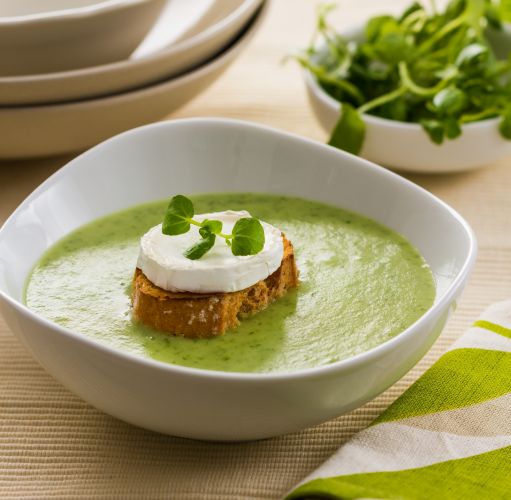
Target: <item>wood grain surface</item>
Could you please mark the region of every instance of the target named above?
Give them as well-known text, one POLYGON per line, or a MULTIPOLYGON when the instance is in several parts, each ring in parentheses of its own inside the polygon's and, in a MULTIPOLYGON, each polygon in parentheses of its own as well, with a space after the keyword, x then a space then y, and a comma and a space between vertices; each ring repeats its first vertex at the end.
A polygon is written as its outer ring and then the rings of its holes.
MULTIPOLYGON (((441 176, 410 176, 413 180, 456 208, 474 228, 480 244, 478 263, 456 313, 431 351, 409 374, 376 400, 349 414, 299 433, 264 441, 232 445, 203 443, 160 435, 130 426, 96 410, 69 392, 45 373, 10 332, 0 316, 0 498, 99 498, 245 499, 277 499, 324 460, 353 433, 365 426, 387 406, 449 346, 489 303, 511 297, 511 163, 510 159, 474 172, 441 176)), ((310 0, 273 0, 268 18, 248 49, 212 87, 169 119, 203 116, 220 116, 254 121, 322 141, 327 138, 313 117, 306 98, 299 68, 291 62, 281 64, 285 55, 308 42, 313 26, 315 2, 310 0)), ((0 162, 0 223, 40 183, 70 159, 66 157, 23 162, 0 162)), ((337 26, 348 25, 361 20, 370 13, 401 8, 408 1, 342 0, 334 18, 337 26)))

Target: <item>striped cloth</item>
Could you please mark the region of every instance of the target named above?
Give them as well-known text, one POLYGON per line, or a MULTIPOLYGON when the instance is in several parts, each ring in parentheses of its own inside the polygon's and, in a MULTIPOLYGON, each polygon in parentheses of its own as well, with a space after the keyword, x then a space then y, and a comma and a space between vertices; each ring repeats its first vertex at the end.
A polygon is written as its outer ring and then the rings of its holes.
POLYGON ((457 342, 368 428, 359 433, 288 495, 288 499, 322 498, 343 499, 511 499, 511 301, 492 305, 457 342))

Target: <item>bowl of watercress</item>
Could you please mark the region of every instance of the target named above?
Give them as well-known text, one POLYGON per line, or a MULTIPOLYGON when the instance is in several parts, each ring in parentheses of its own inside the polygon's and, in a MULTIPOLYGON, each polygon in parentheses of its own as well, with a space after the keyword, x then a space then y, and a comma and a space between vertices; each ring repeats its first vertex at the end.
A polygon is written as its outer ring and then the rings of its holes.
POLYGON ((505 6, 486 0, 451 0, 442 12, 415 2, 399 16, 384 15, 371 18, 364 24, 343 32, 336 31, 328 22, 327 15, 332 6, 322 7, 318 16, 317 31, 310 46, 295 57, 303 67, 309 98, 316 116, 324 128, 331 132, 329 144, 383 165, 405 171, 424 172, 451 172, 483 167, 511 154, 511 57, 502 58, 503 47, 494 47, 491 42, 511 39, 504 22, 511 14, 506 12, 505 6))

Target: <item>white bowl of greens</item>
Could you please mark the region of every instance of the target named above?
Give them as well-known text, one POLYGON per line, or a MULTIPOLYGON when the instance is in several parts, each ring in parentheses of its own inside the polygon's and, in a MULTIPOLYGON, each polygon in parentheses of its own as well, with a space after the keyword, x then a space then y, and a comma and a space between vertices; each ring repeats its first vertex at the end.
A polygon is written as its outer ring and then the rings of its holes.
POLYGON ((451 2, 444 13, 432 15, 415 4, 400 17, 380 16, 348 31, 337 33, 328 24, 324 12, 320 14, 319 35, 323 39, 296 57, 305 68, 304 75, 311 104, 318 119, 324 128, 331 132, 330 144, 383 165, 405 171, 442 173, 466 170, 488 165, 511 154, 511 115, 510 111, 511 87, 508 82, 511 71, 509 60, 498 60, 486 34, 491 22, 494 29, 498 29, 499 16, 479 15, 471 2, 451 2))

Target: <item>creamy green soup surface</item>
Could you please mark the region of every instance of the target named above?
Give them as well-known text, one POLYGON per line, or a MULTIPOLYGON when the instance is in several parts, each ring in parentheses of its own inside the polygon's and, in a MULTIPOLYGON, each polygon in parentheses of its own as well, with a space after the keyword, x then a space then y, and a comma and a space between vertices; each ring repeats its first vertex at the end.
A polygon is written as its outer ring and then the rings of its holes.
POLYGON ((329 364, 367 350, 395 336, 417 320, 434 303, 435 287, 432 274, 419 252, 403 237, 370 219, 339 208, 298 198, 245 193, 241 194, 209 194, 190 197, 198 213, 227 210, 249 210, 251 214, 280 228, 294 244, 301 281, 299 288, 252 317, 243 320, 238 328, 212 339, 191 339, 173 336, 153 330, 133 320, 130 307, 130 287, 137 260, 139 239, 149 228, 161 222, 168 201, 160 201, 134 207, 94 221, 74 231, 56 243, 42 257, 27 280, 25 299, 30 308, 52 321, 120 349, 165 362, 206 369, 241 372, 269 372, 292 371, 329 364))

